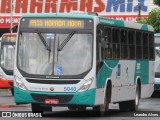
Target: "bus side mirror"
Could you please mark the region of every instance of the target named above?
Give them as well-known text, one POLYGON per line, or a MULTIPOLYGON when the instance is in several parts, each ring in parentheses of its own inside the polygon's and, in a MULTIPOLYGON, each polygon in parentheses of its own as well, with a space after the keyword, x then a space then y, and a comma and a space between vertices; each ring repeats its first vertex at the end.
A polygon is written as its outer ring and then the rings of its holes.
POLYGON ((97 37, 99 41, 99 43, 100 43, 102 48, 105 48, 106 42, 104 37, 103 36, 103 32, 100 28, 97 32, 97 37))
POLYGON ((106 43, 105 38, 100 38, 101 47, 104 48, 106 47, 106 43))
POLYGON ((10 27, 10 32, 14 32, 13 33, 17 32, 18 28, 18 25, 13 26, 11 29, 10 27))

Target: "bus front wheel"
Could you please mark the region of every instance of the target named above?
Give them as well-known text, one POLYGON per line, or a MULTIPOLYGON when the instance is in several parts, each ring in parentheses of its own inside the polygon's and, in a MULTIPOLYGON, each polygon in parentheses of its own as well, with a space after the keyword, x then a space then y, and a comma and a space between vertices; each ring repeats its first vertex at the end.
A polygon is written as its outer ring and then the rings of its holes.
POLYGON ((111 98, 111 89, 112 88, 108 87, 107 86, 106 93, 104 100, 104 104, 102 105, 93 107, 93 111, 97 111, 95 112, 99 115, 97 116, 104 116, 105 112, 109 110, 109 105, 111 98))
POLYGON ((51 113, 52 109, 52 106, 41 106, 40 104, 36 103, 31 103, 31 108, 33 113, 41 113, 43 116, 44 111, 50 111, 51 113))

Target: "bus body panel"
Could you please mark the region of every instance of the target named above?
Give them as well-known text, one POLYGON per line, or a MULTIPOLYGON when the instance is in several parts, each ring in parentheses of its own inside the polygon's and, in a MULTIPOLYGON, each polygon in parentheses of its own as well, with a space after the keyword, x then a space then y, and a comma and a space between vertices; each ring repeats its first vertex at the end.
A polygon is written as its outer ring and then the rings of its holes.
POLYGON ((79 93, 78 92, 74 93, 69 93, 59 92, 55 93, 47 92, 40 92, 24 91, 19 89, 15 87, 14 86, 14 91, 16 95, 15 96, 14 98, 16 103, 38 103, 45 104, 45 98, 48 99, 47 97, 49 96, 51 99, 52 95, 53 97, 55 96, 59 96, 56 98, 59 98, 59 102, 58 105, 80 105, 93 106, 95 102, 94 99, 95 101, 95 89, 91 89, 87 91, 79 93), (30 95, 33 95, 33 94, 38 97, 33 97, 30 95), (67 98, 68 97, 70 98, 67 98))
POLYGON ((104 100, 99 98, 104 98, 104 93, 106 86, 108 80, 111 80, 112 84, 112 93, 111 102, 116 102, 129 100, 133 100, 135 97, 135 86, 137 83, 137 77, 139 77, 142 85, 141 88, 143 90, 141 93, 141 98, 145 98, 150 97, 153 92, 153 88, 154 72, 154 62, 144 61, 139 61, 115 60, 106 60, 105 59, 104 64, 100 72, 98 73, 97 78, 97 93, 96 95, 97 103, 100 103, 97 101, 102 101, 104 100), (149 74, 149 70, 150 68, 150 72, 149 74), (102 95, 103 93, 103 97, 102 95))

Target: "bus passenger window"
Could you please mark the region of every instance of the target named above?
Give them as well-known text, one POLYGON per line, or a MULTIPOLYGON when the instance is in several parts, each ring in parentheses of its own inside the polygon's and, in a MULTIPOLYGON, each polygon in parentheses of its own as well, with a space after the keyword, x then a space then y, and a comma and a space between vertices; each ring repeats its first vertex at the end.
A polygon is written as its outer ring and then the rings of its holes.
POLYGON ((113 44, 113 58, 118 59, 120 58, 120 44, 113 44))
POLYGON ((119 29, 113 29, 112 32, 113 39, 113 43, 119 43, 120 41, 119 40, 120 36, 119 32, 120 34, 119 30, 120 31, 119 29))
POLYGON ((148 33, 143 33, 142 40, 143 38, 143 59, 148 59, 148 37, 149 39, 148 33))
POLYGON ((148 46, 148 34, 147 33, 143 33, 143 46, 148 46))
POLYGON ((128 53, 127 40, 127 31, 122 29, 121 32, 121 38, 120 36, 121 44, 121 59, 128 59, 128 53))
POLYGON ((106 58, 107 59, 112 58, 112 44, 107 44, 107 46, 105 50, 106 58))
POLYGON ((148 48, 149 47, 145 46, 143 48, 143 59, 148 59, 148 48))
POLYGON ((128 49, 128 58, 131 59, 135 59, 135 31, 133 30, 129 30, 128 33, 128 46, 129 44, 128 49))
POLYGON ((127 31, 125 30, 121 30, 121 44, 127 44, 127 31))
POLYGON ((111 43, 111 28, 105 28, 104 36, 107 43, 111 43))
POLYGON ((151 53, 154 53, 154 35, 153 34, 149 34, 149 58, 150 60, 154 60, 155 57, 154 54, 151 53))
POLYGON ((142 35, 141 32, 136 32, 136 45, 141 45, 142 44, 141 37, 142 39, 142 35))
POLYGON ((129 59, 135 59, 135 45, 129 45, 128 48, 129 59))
POLYGON ((128 59, 128 54, 127 45, 121 45, 121 59, 128 59))
POLYGON ((142 59, 142 49, 143 51, 142 46, 142 33, 140 32, 136 32, 136 59, 142 59))
POLYGON ((140 46, 136 46, 136 59, 142 59, 142 47, 140 46))
POLYGON ((128 44, 132 45, 135 44, 135 31, 130 31, 132 30, 128 31, 128 44))

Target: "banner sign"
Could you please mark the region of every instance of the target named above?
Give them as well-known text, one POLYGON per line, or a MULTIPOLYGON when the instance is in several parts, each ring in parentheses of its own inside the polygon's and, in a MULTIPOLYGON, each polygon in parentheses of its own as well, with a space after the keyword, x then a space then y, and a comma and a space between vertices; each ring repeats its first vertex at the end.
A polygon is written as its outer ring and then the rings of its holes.
MULTIPOLYGON (((68 13, 73 11, 90 12, 96 12, 100 15, 98 16, 113 16, 113 18, 117 17, 118 16, 123 17, 123 20, 135 21, 136 23, 136 16, 138 16, 138 10, 140 5, 141 16, 147 16, 148 14, 152 9, 157 7, 158 6, 154 5, 152 0, 0 0, 0 15, 1 15, 0 17, 2 21, 0 21, 1 29, 2 27, 6 28, 9 26, 4 24, 8 21, 10 21, 6 18, 2 17, 1 16, 11 16, 11 11, 13 16, 21 16, 22 14, 31 13, 68 13), (132 17, 135 16, 134 18, 132 17)), ((17 20, 13 20, 11 21, 15 21, 17 20)))
MULTIPOLYGON (((0 16, 0 28, 10 28, 11 24, 11 17, 9 16, 0 16)), ((14 26, 18 24, 20 20, 20 16, 13 16, 12 19, 12 26, 14 26)))

